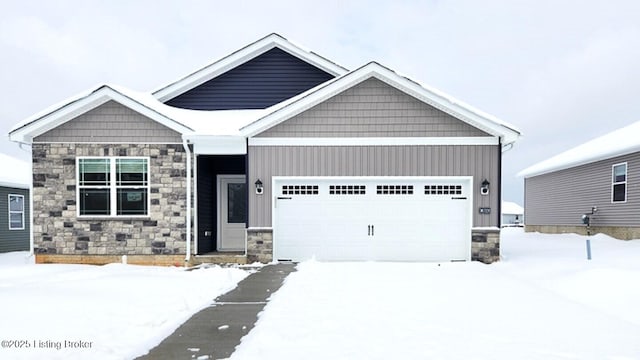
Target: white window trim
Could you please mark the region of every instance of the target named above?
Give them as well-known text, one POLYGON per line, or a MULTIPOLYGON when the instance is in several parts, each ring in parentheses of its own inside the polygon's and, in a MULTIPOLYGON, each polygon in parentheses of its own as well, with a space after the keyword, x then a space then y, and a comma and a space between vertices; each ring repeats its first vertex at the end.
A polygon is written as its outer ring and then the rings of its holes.
POLYGON ((151 180, 150 173, 150 157, 138 156, 80 156, 76 158, 76 216, 81 219, 110 218, 115 218, 119 219, 128 218, 141 218, 145 219, 150 217, 150 202, 151 198, 150 189, 151 188, 150 184, 151 180), (116 173, 116 159, 146 159, 147 163, 147 186, 135 186, 135 188, 145 188, 147 193, 147 214, 141 215, 117 215, 117 189, 124 186, 117 186, 116 173), (95 214, 87 215, 81 215, 80 210, 80 169, 79 162, 83 159, 109 159, 110 173, 111 174, 110 179, 109 186, 82 186, 82 188, 109 188, 110 192, 110 215, 99 215, 95 214))
POLYGON ((614 204, 618 204, 625 203, 627 202, 628 182, 628 164, 627 162, 623 162, 621 163, 613 164, 611 169, 611 203, 614 204), (621 185, 619 184, 624 184, 625 186, 624 201, 614 201, 614 191, 615 185, 621 185), (625 164, 625 181, 617 182, 615 182, 615 167, 620 166, 625 164))
POLYGON ((25 228, 25 210, 24 195, 18 194, 8 194, 8 222, 9 230, 24 230, 25 228), (13 228, 11 225, 11 214, 13 213, 21 213, 22 221, 22 226, 18 228, 13 228), (18 197, 22 198, 22 210, 20 211, 12 211, 11 208, 11 198, 13 197, 18 197))

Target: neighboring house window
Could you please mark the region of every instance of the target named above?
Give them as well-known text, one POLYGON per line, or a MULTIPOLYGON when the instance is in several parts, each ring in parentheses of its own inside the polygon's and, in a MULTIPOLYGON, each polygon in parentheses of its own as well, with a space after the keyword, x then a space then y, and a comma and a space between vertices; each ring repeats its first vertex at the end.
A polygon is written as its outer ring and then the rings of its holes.
POLYGON ((9 230, 24 230, 24 196, 20 195, 8 194, 9 200, 9 230))
POLYGON ((78 211, 80 216, 148 216, 149 186, 149 179, 148 158, 126 157, 106 157, 104 158, 81 158, 77 159, 78 169, 78 211))
POLYGON ((612 202, 626 202, 627 188, 627 163, 617 164, 612 166, 612 202))

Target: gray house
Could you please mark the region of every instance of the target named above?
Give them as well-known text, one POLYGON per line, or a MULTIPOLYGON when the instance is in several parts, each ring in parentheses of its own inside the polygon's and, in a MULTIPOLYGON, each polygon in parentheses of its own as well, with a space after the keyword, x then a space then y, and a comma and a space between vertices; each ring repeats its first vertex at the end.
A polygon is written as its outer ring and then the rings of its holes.
POLYGON ((434 89, 422 86, 373 61, 350 71, 273 33, 153 93, 140 93, 108 84, 78 95, 16 125, 10 133, 11 140, 32 145, 34 180, 34 244, 37 262, 108 263, 127 255, 129 263, 176 264, 208 261, 337 260, 438 261, 477 260, 489 263, 499 259, 502 151, 519 138, 516 128, 434 89))
POLYGON ((510 202, 504 201, 501 208, 502 212, 502 227, 515 226, 524 226, 524 208, 514 202, 510 202))
POLYGON ((30 250, 30 215, 29 211, 30 197, 29 192, 31 181, 31 170, 28 163, 9 156, 4 154, 0 154, 0 166, 3 170, 0 176, 0 252, 25 251, 30 250))
POLYGON ((640 175, 640 142, 637 137, 640 132, 640 121, 633 124, 597 138, 523 170, 518 175, 525 178, 525 201, 526 231, 534 231, 548 233, 562 233, 569 232, 586 234, 586 227, 582 221, 582 214, 589 214, 592 232, 604 233, 619 239, 640 239, 640 188, 635 181, 640 175))

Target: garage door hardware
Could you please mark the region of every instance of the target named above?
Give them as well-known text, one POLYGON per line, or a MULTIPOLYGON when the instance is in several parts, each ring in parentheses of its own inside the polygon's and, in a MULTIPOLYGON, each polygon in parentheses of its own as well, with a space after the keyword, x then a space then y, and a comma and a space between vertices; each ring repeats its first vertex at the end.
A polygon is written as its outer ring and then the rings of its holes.
POLYGON ((368 236, 374 236, 374 229, 375 229, 374 225, 368 225, 368 236))
POLYGON ((291 197, 277 197, 278 200, 290 200, 293 198, 291 197))

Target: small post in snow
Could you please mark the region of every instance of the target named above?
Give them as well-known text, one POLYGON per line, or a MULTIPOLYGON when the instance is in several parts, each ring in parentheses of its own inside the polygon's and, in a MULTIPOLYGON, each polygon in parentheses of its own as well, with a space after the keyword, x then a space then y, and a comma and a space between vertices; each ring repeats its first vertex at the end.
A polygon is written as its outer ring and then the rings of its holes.
POLYGON ((591 217, 597 212, 597 207, 593 206, 590 214, 583 214, 582 217, 582 222, 586 225, 587 233, 586 245, 587 255, 587 259, 590 260, 592 259, 591 248, 590 237, 591 233, 590 228, 591 217))

